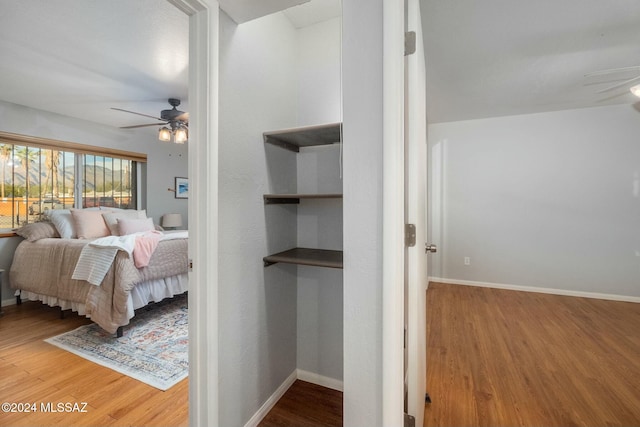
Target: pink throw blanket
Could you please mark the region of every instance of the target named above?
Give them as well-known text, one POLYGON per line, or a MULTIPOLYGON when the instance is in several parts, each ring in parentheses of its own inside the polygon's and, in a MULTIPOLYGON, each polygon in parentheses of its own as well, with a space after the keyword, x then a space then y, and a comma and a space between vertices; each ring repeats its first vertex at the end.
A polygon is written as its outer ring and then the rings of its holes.
POLYGON ((133 254, 134 263, 137 268, 140 268, 148 266, 152 255, 157 247, 159 242, 163 235, 160 231, 153 230, 140 235, 136 236, 133 254))

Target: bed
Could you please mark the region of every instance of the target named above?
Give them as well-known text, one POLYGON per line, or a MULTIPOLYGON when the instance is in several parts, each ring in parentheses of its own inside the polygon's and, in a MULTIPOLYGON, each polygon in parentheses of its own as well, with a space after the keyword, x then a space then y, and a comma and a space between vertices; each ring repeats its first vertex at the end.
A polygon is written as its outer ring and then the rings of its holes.
POLYGON ((124 327, 135 314, 135 310, 148 304, 186 292, 188 288, 188 272, 187 231, 162 235, 148 260, 148 265, 141 268, 136 267, 132 256, 127 252, 118 250, 100 282, 96 284, 72 278, 83 249, 90 243, 98 240, 94 239, 54 237, 58 233, 52 223, 35 223, 29 225, 38 232, 20 229, 18 233, 26 238, 17 247, 9 273, 10 287, 15 290, 18 300, 31 300, 40 301, 51 306, 58 306, 63 310, 72 310, 89 318, 108 332, 121 336, 124 327))

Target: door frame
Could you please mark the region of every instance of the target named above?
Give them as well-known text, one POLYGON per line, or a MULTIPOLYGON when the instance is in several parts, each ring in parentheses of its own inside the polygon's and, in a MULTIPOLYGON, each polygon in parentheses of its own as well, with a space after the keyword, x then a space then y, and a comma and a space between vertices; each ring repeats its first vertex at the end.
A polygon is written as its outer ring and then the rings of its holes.
POLYGON ((189 16, 189 85, 190 135, 188 159, 188 175, 190 182, 188 206, 188 220, 191 231, 189 239, 189 256, 193 263, 189 278, 189 426, 218 425, 219 410, 218 365, 218 274, 218 100, 219 42, 218 34, 219 4, 217 0, 166 0, 189 16))
MULTIPOLYGON (((198 231, 190 233, 189 254, 193 261, 193 268, 190 274, 189 311, 190 358, 189 377, 189 425, 218 425, 218 338, 219 328, 217 311, 209 308, 218 306, 218 195, 218 33, 219 5, 217 0, 167 0, 189 16, 189 95, 190 117, 189 178, 191 183, 188 213, 190 228, 198 231)), ((404 185, 404 151, 401 143, 404 139, 404 0, 383 0, 383 142, 383 213, 382 288, 383 298, 382 339, 382 411, 383 425, 403 425, 403 335, 404 321, 404 218, 402 198, 404 185)))
POLYGON ((424 51, 422 35, 420 6, 418 0, 407 0, 407 31, 416 32, 416 51, 406 57, 406 91, 405 96, 406 136, 405 155, 406 179, 405 185, 407 197, 405 201, 406 211, 405 219, 409 223, 415 224, 415 246, 407 248, 406 255, 407 274, 406 279, 407 283, 405 301, 407 324, 406 338, 407 354, 407 413, 414 417, 416 426, 422 426, 424 418, 425 404, 427 359, 426 354, 427 339, 426 330, 426 292, 428 284, 428 271, 426 247, 427 240, 426 192, 427 154, 426 91, 424 51))
POLYGON ((383 0, 383 188, 383 202, 382 299, 383 303, 382 334, 383 359, 382 368, 382 412, 383 426, 404 425, 404 333, 404 153, 404 86, 405 82, 404 67, 404 0, 383 0))

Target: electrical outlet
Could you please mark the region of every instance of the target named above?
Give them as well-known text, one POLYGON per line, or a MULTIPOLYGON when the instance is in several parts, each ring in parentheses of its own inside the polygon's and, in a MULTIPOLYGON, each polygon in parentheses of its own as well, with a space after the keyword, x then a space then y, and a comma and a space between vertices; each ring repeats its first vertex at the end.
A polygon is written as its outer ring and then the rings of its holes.
POLYGON ((470 257, 464 257, 464 265, 469 266, 471 265, 470 257))

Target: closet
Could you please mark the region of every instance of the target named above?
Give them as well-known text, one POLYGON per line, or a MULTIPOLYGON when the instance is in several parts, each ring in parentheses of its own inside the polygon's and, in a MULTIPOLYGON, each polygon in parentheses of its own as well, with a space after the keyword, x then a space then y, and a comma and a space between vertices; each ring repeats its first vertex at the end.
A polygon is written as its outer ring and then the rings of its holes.
POLYGON ((220 14, 219 140, 218 207, 219 218, 218 257, 219 304, 218 309, 220 360, 219 425, 256 425, 296 379, 337 390, 343 389, 344 350, 343 275, 342 263, 343 229, 341 110, 341 10, 339 6, 336 13, 318 21, 319 13, 306 11, 312 22, 305 21, 288 10, 238 24, 224 13, 220 14))
MULTIPOLYGON (((263 133, 264 142, 275 145, 294 152, 299 152, 301 147, 311 147, 341 143, 341 123, 312 126, 263 133)), ((263 257, 265 267, 279 262, 303 265, 336 268, 343 268, 343 255, 341 250, 295 247, 282 252, 263 257)), ((263 195, 265 204, 299 204, 305 200, 342 199, 342 193, 296 193, 292 194, 267 194, 263 195)))
POLYGON ((297 378, 330 388, 342 390, 343 349, 343 254, 341 152, 341 122, 268 131, 262 134, 266 150, 278 151, 281 157, 293 154, 294 160, 286 163, 269 161, 278 157, 271 152, 267 157, 267 169, 296 166, 295 182, 273 184, 268 193, 262 195, 265 212, 265 226, 269 235, 271 227, 283 227, 282 220, 289 217, 285 232, 293 232, 294 236, 279 245, 277 250, 263 255, 262 260, 266 271, 276 269, 295 275, 296 307, 296 336, 297 378), (287 192, 275 191, 279 188, 289 188, 287 192))

